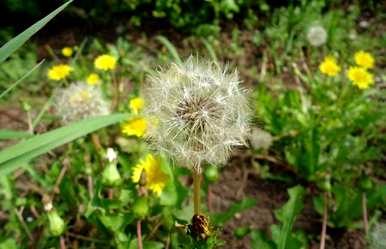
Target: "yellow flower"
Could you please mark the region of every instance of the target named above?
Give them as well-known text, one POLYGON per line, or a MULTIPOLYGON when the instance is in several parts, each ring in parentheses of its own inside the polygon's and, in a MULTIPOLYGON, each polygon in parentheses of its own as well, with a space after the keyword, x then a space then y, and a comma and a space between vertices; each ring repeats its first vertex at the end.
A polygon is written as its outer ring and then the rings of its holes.
POLYGON ((372 55, 369 53, 362 51, 357 51, 354 56, 355 62, 356 64, 365 68, 371 68, 374 66, 375 62, 375 61, 372 55))
POLYGON ((320 65, 319 68, 319 69, 322 73, 327 75, 330 76, 336 76, 341 70, 340 66, 337 64, 336 59, 330 56, 327 56, 320 65))
POLYGON ((86 80, 87 84, 92 85, 96 85, 100 83, 100 79, 99 75, 95 73, 90 73, 92 74, 89 74, 86 80))
POLYGON ((366 89, 371 85, 374 83, 373 75, 366 70, 365 68, 359 67, 350 67, 347 73, 348 78, 352 81, 354 85, 358 86, 358 88, 362 89, 366 89))
POLYGON ((94 61, 94 66, 98 69, 108 71, 106 70, 111 70, 115 69, 116 65, 116 58, 113 57, 113 56, 106 54, 105 54, 97 57, 94 61))
POLYGON ((61 51, 63 56, 67 57, 71 57, 73 53, 73 49, 70 47, 64 47, 61 51))
POLYGON ((167 183, 169 177, 161 169, 160 165, 160 161, 158 158, 154 158, 152 154, 148 154, 144 158, 140 160, 138 164, 134 166, 133 171, 131 178, 134 183, 138 183, 140 180, 142 172, 144 172, 146 181, 144 186, 159 196, 167 183))
POLYGON ((143 118, 133 118, 122 125, 121 129, 123 134, 130 136, 134 136, 141 137, 145 134, 148 125, 146 120, 143 118))
POLYGON ((73 72, 73 68, 68 65, 64 64, 60 64, 50 68, 47 75, 49 79, 54 80, 60 80, 65 78, 69 75, 72 70, 73 72))
POLYGON ((138 112, 142 109, 144 104, 144 100, 141 98, 138 97, 131 99, 129 104, 130 106, 130 108, 134 114, 138 114, 138 112))

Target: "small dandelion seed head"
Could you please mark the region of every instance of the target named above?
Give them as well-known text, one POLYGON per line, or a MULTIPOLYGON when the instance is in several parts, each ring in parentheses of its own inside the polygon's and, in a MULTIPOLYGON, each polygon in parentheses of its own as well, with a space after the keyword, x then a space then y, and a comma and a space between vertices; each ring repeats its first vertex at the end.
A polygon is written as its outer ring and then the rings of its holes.
POLYGON ((109 108, 108 102, 104 99, 101 91, 99 87, 94 87, 82 82, 79 82, 70 84, 67 88, 58 90, 55 94, 54 103, 55 108, 56 112, 62 119, 63 123, 67 123, 83 119, 89 117, 102 115, 106 115, 110 113, 109 108))
POLYGON ((230 72, 227 68, 223 69, 214 63, 206 62, 199 62, 196 58, 191 57, 180 65, 173 64, 164 70, 159 71, 150 77, 148 86, 144 90, 145 100, 144 114, 157 120, 157 125, 149 125, 147 135, 150 141, 161 151, 169 154, 183 165, 190 167, 194 167, 199 170, 202 162, 217 164, 224 163, 228 158, 233 147, 245 144, 245 137, 249 129, 248 123, 250 110, 247 102, 246 91, 239 86, 240 81, 237 72, 230 72))
POLYGON ((318 24, 315 24, 310 27, 307 32, 307 39, 312 46, 318 47, 324 44, 326 44, 325 43, 327 39, 327 33, 324 27, 318 24))
POLYGON ((373 229, 370 230, 369 237, 369 248, 372 249, 382 249, 386 248, 386 224, 376 224, 373 229))

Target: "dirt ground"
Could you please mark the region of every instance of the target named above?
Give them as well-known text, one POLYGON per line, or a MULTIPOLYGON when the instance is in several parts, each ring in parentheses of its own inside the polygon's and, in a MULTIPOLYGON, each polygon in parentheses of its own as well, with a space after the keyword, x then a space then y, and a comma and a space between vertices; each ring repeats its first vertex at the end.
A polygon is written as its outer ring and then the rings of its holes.
MULTIPOLYGON (((246 227, 262 229, 267 232, 271 224, 275 223, 274 210, 282 206, 288 199, 287 189, 289 186, 284 183, 271 181, 263 179, 256 174, 252 166, 240 161, 236 158, 223 168, 219 181, 211 186, 212 204, 213 211, 226 211, 231 204, 246 197, 254 198, 258 201, 256 206, 237 215, 229 222, 225 226, 221 232, 220 238, 227 242, 220 249, 251 249, 249 235, 240 240, 236 239, 232 232, 238 227, 246 227)), ((364 234, 360 230, 346 231, 339 229, 331 229, 327 228, 327 234, 326 249, 366 249, 366 244, 364 234)), ((312 207, 311 198, 305 199, 305 206, 295 225, 295 229, 302 229, 309 235, 309 249, 319 249, 319 234, 321 230, 322 224, 321 216, 316 213, 312 207)))

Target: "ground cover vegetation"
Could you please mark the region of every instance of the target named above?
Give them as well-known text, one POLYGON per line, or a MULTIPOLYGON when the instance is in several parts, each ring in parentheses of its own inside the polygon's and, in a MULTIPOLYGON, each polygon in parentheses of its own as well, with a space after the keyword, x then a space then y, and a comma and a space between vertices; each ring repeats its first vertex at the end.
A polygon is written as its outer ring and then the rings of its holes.
POLYGON ((23 31, 16 25, 0 29, 0 36, 3 40, 0 55, 0 248, 122 248, 135 249, 248 248, 257 249, 348 248, 386 249, 385 96, 385 29, 384 6, 376 1, 296 1, 277 3, 266 1, 204 1, 194 5, 191 1, 95 1, 71 1, 51 6, 39 1, 7 0, 1 3, 9 16, 25 15, 37 22, 23 31), (97 28, 90 29, 85 19, 97 28))

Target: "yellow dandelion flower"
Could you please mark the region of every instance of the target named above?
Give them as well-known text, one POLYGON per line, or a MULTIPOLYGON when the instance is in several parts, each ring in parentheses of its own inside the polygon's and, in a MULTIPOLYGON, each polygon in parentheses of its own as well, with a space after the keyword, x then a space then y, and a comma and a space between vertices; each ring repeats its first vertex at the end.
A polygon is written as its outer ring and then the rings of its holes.
POLYGON ((142 172, 144 171, 146 179, 145 187, 152 191, 154 193, 159 196, 166 185, 168 180, 168 176, 161 169, 160 164, 160 160, 154 157, 150 154, 149 154, 139 161, 139 162, 133 169, 133 173, 131 178, 134 183, 138 183, 140 180, 142 172))
POLYGON ((86 80, 87 84, 90 85, 95 85, 99 84, 101 80, 100 79, 99 75, 95 73, 90 73, 92 74, 89 74, 86 80))
POLYGON ((67 57, 71 57, 73 53, 73 49, 70 47, 63 47, 61 51, 63 56, 67 57))
POLYGON ((106 54, 98 56, 94 61, 94 64, 95 68, 106 71, 115 69, 116 65, 116 58, 110 55, 106 54))
POLYGON ((50 68, 47 75, 49 79, 59 81, 57 80, 61 80, 67 77, 73 70, 73 68, 68 65, 64 64, 59 64, 61 65, 56 65, 50 68))
POLYGON ((327 56, 320 65, 319 68, 319 69, 322 73, 327 75, 330 76, 336 76, 341 70, 340 66, 337 63, 335 58, 330 56, 327 56))
POLYGON ((129 136, 134 136, 141 137, 145 134, 148 125, 146 120, 143 118, 133 118, 122 125, 121 129, 122 133, 129 136))
POLYGON ((368 72, 365 68, 361 67, 350 67, 347 73, 348 78, 352 81, 354 85, 361 89, 367 89, 370 85, 374 84, 374 79, 372 74, 368 72))
POLYGON ((362 51, 357 51, 354 56, 355 62, 356 64, 365 68, 371 68, 374 66, 375 62, 374 57, 369 53, 362 51))
POLYGON ((138 114, 138 112, 142 109, 144 104, 144 100, 141 98, 137 97, 132 99, 131 99, 129 104, 130 108, 134 114, 138 114))

